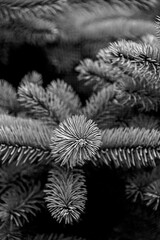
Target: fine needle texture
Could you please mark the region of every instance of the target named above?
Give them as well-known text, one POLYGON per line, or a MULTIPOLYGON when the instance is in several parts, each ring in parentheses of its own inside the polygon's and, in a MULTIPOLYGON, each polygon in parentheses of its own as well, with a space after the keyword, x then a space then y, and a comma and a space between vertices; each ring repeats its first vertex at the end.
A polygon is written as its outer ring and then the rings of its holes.
POLYGON ((160 1, 155 0, 35 0, 0 0, 0 240, 136 240, 160 240, 160 99, 160 1))

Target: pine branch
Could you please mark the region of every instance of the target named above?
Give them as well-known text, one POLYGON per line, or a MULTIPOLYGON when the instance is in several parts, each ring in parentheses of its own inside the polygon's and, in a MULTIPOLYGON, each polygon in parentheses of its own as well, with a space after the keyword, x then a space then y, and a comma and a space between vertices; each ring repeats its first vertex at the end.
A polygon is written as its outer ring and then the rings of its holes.
MULTIPOLYGON (((102 43, 93 54, 93 46, 92 48, 92 56, 96 54, 99 49, 106 46, 109 41, 125 38, 130 39, 137 39, 147 34, 155 35, 154 24, 150 21, 146 21, 139 19, 125 19, 128 17, 135 15, 135 11, 137 14, 137 8, 123 4, 120 6, 119 2, 114 4, 107 3, 103 1, 75 4, 69 4, 64 1, 57 1, 53 3, 44 1, 38 1, 33 4, 28 0, 23 5, 22 1, 17 1, 13 5, 8 0, 6 4, 3 0, 0 2, 1 12, 1 21, 0 26, 1 32, 0 37, 1 41, 9 42, 18 44, 23 43, 36 44, 45 47, 45 51, 51 63, 58 69, 62 71, 74 68, 81 58, 89 49, 86 50, 86 42, 88 41, 95 46, 97 42, 102 43), (76 45, 76 43, 81 45, 84 41, 81 54, 79 49, 76 45), (69 49, 65 47, 65 43, 72 43, 69 49), (72 56, 69 60, 67 56, 68 52, 72 56), (58 47, 53 44, 52 43, 58 44, 58 47), (51 42, 51 46, 47 44, 51 42), (45 7, 42 3, 45 2, 45 7)), ((140 12, 138 9, 138 13, 140 16, 140 12)))
POLYGON ((59 222, 64 221, 66 225, 67 224, 72 224, 74 220, 75 221, 79 221, 80 217, 80 214, 84 212, 87 191, 86 188, 85 179, 83 174, 82 171, 78 170, 68 170, 64 168, 57 167, 53 169, 52 169, 49 174, 48 183, 46 184, 46 188, 44 191, 46 195, 45 199, 47 204, 47 208, 48 208, 51 214, 54 219, 59 222))
POLYGON ((103 131, 102 140, 103 144, 101 146, 102 150, 103 149, 106 147, 113 148, 114 146, 117 147, 125 146, 126 147, 136 147, 140 146, 149 147, 155 147, 155 148, 159 146, 159 139, 160 135, 159 131, 152 129, 153 130, 142 128, 143 129, 135 128, 118 128, 116 129, 105 129, 107 130, 103 131))
POLYGON ((157 49, 148 45, 136 44, 138 43, 123 40, 119 42, 114 43, 107 48, 100 51, 98 55, 99 60, 94 62, 88 59, 81 63, 81 65, 76 68, 80 72, 79 79, 82 80, 87 80, 85 84, 94 84, 93 89, 96 88, 96 89, 109 86, 112 83, 114 87, 110 86, 112 90, 114 98, 114 102, 123 106, 128 106, 132 107, 136 105, 142 111, 158 110, 159 104, 159 88, 160 84, 159 79, 159 49, 157 49), (146 53, 146 56, 142 56, 146 53))
POLYGON ((51 94, 47 94, 42 86, 39 86, 29 82, 25 82, 25 84, 23 84, 19 87, 18 92, 18 100, 22 107, 23 106, 29 113, 34 118, 40 120, 49 126, 54 127, 59 123, 59 119, 58 118, 57 113, 54 108, 59 107, 58 104, 56 97, 52 96, 51 94))
POLYGON ((82 112, 88 119, 90 118, 94 120, 97 116, 99 114, 107 108, 109 104, 109 102, 114 96, 114 90, 111 85, 110 87, 106 88, 104 88, 101 90, 96 94, 92 94, 92 96, 86 101, 86 105, 82 108, 82 112))
POLYGON ((63 8, 66 4, 66 1, 47 1, 45 0, 33 2, 29 0, 25 1, 18 0, 13 3, 12 1, 8 0, 7 1, 1 0, 0 3, 0 16, 1 22, 0 26, 1 32, 0 38, 5 41, 22 43, 23 42, 27 42, 36 44, 40 45, 46 44, 46 42, 54 42, 57 37, 58 32, 54 20, 55 16, 59 11, 61 12, 63 8))
POLYGON ((76 114, 80 111, 81 103, 79 98, 74 91, 72 87, 68 85, 62 79, 60 82, 59 78, 57 81, 52 81, 48 86, 46 90, 46 94, 52 94, 61 100, 66 106, 66 108, 68 108, 71 114, 76 114))
POLYGON ((132 76, 136 76, 136 72, 138 76, 147 72, 151 72, 154 76, 158 74, 159 74, 160 63, 160 53, 159 48, 153 47, 150 45, 142 43, 138 43, 131 41, 122 40, 117 42, 111 43, 109 47, 104 49, 100 50, 97 56, 98 59, 106 63, 109 63, 117 66, 126 74, 135 74, 132 76))
POLYGON ((1 136, 5 142, 9 144, 14 142, 18 144, 23 143, 21 144, 28 144, 35 147, 42 146, 40 147, 46 150, 50 141, 50 135, 51 137, 50 129, 41 124, 41 122, 35 120, 18 118, 4 115, 0 115, 0 124, 1 136))
POLYGON ((155 160, 160 158, 159 145, 159 131, 153 129, 151 130, 143 128, 142 129, 136 128, 117 128, 113 129, 107 129, 103 131, 102 136, 102 142, 101 149, 97 153, 95 160, 102 160, 105 164, 110 166, 113 162, 116 167, 128 167, 126 168, 136 167, 140 168, 143 166, 155 166, 155 160))
POLYGON ((41 188, 40 184, 35 185, 32 181, 30 185, 29 181, 25 186, 24 182, 20 187, 18 186, 8 190, 1 196, 0 213, 0 218, 2 222, 7 222, 9 221, 14 223, 17 227, 21 227, 26 223, 24 222, 29 222, 29 217, 32 216, 36 216, 37 211, 40 211, 44 203, 43 200, 43 192, 39 189, 41 188))
MULTIPOLYGON (((139 55, 143 54, 142 57, 148 52, 148 54, 151 47, 150 45, 147 45, 143 43, 139 43, 129 40, 121 39, 123 40, 113 42, 111 43, 110 44, 107 48, 101 49, 97 55, 98 60, 101 60, 105 62, 106 63, 117 63, 121 60, 134 60, 135 57, 136 59, 140 56, 139 55)), ((154 48, 153 51, 152 58, 157 57, 159 58, 159 54, 154 52, 155 50, 154 48)))
POLYGON ((27 21, 27 19, 23 19, 21 20, 17 19, 11 22, 7 23, 1 22, 0 25, 1 34, 0 35, 0 39, 1 41, 5 41, 9 43, 19 44, 26 43, 42 46, 43 46, 47 43, 53 43, 57 37, 58 33, 58 31, 55 26, 54 23, 49 22, 49 21, 37 18, 30 16, 27 21))
POLYGON ((31 117, 40 120, 49 126, 53 128, 55 127, 62 121, 68 117, 72 114, 76 112, 79 112, 80 108, 80 100, 77 95, 76 96, 72 88, 62 81, 58 80, 57 82, 52 81, 45 91, 43 87, 36 84, 34 84, 30 82, 22 82, 21 86, 19 87, 18 94, 18 99, 20 103, 28 112, 31 117))
POLYGON ((117 78, 118 80, 119 75, 122 75, 122 72, 118 70, 120 69, 118 68, 114 68, 110 65, 105 64, 101 61, 93 61, 90 59, 86 59, 83 61, 81 61, 80 65, 77 66, 75 70, 79 72, 78 79, 78 80, 83 81, 85 81, 84 82, 86 86, 91 85, 93 89, 93 91, 101 89, 108 86, 116 81, 117 78))
POLYGON ((17 100, 17 95, 16 91, 11 84, 4 80, 0 80, 0 108, 4 109, 6 112, 14 114, 21 109, 20 108, 20 107, 17 100))
POLYGON ((120 126, 125 125, 126 125, 126 121, 129 120, 129 116, 131 115, 131 108, 127 106, 123 106, 119 104, 115 103, 115 94, 114 85, 110 85, 110 86, 101 90, 96 93, 98 94, 92 94, 92 95, 87 102, 86 100, 86 104, 82 109, 82 114, 84 114, 89 120, 89 118, 93 120, 98 126, 101 129, 111 128, 120 126))
POLYGON ((140 111, 149 111, 153 110, 158 111, 160 100, 159 96, 160 94, 160 83, 150 81, 150 78, 142 77, 128 77, 130 76, 118 80, 115 84, 115 101, 123 106, 131 106, 129 107, 137 106, 140 111))
POLYGON ((137 17, 140 20, 127 19, 127 22, 125 17, 131 17, 137 14, 137 11, 140 17, 141 11, 130 3, 128 7, 127 4, 122 4, 122 6, 120 6, 119 2, 114 4, 113 2, 111 3, 103 1, 90 1, 85 3, 81 2, 78 4, 72 4, 70 11, 66 11, 65 14, 58 16, 57 24, 59 32, 60 39, 63 41, 76 42, 82 39, 87 39, 91 40, 96 39, 96 40, 101 39, 107 39, 107 37, 110 39, 125 38, 126 36, 134 38, 144 35, 147 33, 151 33, 154 35, 155 31, 153 25, 149 20, 148 22, 141 20, 137 17))
MULTIPOLYGON (((66 73, 72 70, 79 64, 79 60, 88 57, 94 58, 99 50, 108 46, 109 42, 119 40, 124 38, 134 40, 140 40, 138 39, 145 35, 148 34, 156 35, 155 30, 154 23, 149 21, 142 20, 138 20, 122 18, 107 18, 97 19, 96 17, 91 22, 92 18, 91 13, 89 14, 90 18, 87 23, 88 16, 85 23, 85 14, 82 10, 80 17, 81 19, 83 15, 83 20, 78 19, 78 12, 76 15, 76 12, 68 14, 65 18, 60 23, 58 27, 59 33, 59 43, 55 46, 46 46, 45 51, 51 64, 54 65, 59 72, 64 72, 66 73), (72 56, 68 59, 68 55, 72 56)), ((103 9, 101 5, 102 12, 103 9)), ((99 13, 95 12, 97 15, 99 13)))
POLYGON ((80 80, 86 81, 86 85, 92 84, 94 91, 110 85, 113 84, 112 91, 115 96, 114 102, 119 103, 126 106, 128 105, 132 107, 136 105, 143 110, 149 111, 153 109, 157 111, 159 104, 159 88, 160 84, 159 79, 159 49, 146 45, 138 44, 134 42, 124 40, 113 44, 109 47, 100 51, 98 55, 99 60, 94 62, 88 59, 80 63, 82 64, 75 69, 80 72, 79 77, 80 80), (140 61, 140 58, 145 58, 144 53, 146 50, 146 59, 140 61))
POLYGON ((128 126, 128 121, 133 113, 131 108, 129 107, 131 106, 123 106, 119 104, 115 103, 111 101, 111 102, 108 103, 103 110, 98 112, 98 114, 94 116, 94 120, 96 124, 97 124, 99 128, 104 130, 106 129, 113 128, 124 127, 128 126))
POLYGON ((86 84, 98 84, 103 85, 106 83, 113 83, 120 79, 125 78, 129 76, 135 78, 147 78, 148 81, 152 82, 159 84, 158 78, 159 74, 160 49, 158 45, 154 45, 143 43, 138 43, 131 41, 122 40, 115 42, 111 43, 108 47, 101 49, 97 55, 97 60, 93 62, 91 59, 86 59, 80 63, 80 65, 75 69, 80 73, 77 79, 81 80, 86 81, 86 84))
POLYGON ((0 150, 1 157, 1 161, 10 163, 16 159, 17 164, 28 161, 33 162, 37 160, 39 161, 43 160, 44 161, 49 160, 51 157, 49 146, 51 134, 50 129, 42 125, 40 122, 29 119, 14 118, 9 116, 1 115, 0 118, 0 138, 1 152, 0 150))
POLYGON ((131 41, 122 40, 117 42, 112 43, 109 47, 101 50, 100 51, 97 56, 99 61, 108 66, 108 64, 117 70, 119 76, 115 76, 115 96, 117 92, 119 94, 114 98, 117 98, 117 102, 123 105, 129 104, 132 108, 135 104, 142 110, 146 110, 148 111, 153 109, 157 111, 159 104, 159 88, 160 84, 159 79, 159 67, 160 55, 159 48, 150 45, 138 43, 131 41), (123 92, 124 88, 126 92, 123 92), (121 86, 123 90, 121 91, 121 86))

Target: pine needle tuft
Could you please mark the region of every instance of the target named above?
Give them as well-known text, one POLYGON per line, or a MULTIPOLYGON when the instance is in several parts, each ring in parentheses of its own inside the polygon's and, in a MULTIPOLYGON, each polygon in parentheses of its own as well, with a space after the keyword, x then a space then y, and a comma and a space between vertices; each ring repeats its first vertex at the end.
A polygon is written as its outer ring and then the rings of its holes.
POLYGON ((86 160, 91 160, 92 156, 94 156, 101 144, 101 132, 95 123, 91 120, 86 121, 88 120, 87 119, 84 115, 77 116, 79 115, 75 115, 75 116, 68 118, 64 121, 60 123, 59 127, 53 130, 52 134, 50 147, 51 147, 52 154, 55 159, 55 161, 63 165, 67 164, 68 166, 72 168, 78 165, 82 165, 84 164, 86 160))
POLYGON ((75 169, 71 171, 68 169, 68 170, 58 167, 54 168, 56 169, 51 170, 49 174, 48 183, 46 184, 46 188, 44 191, 46 195, 45 199, 49 210, 50 211, 53 218, 60 222, 64 221, 66 225, 67 224, 72 224, 74 220, 75 221, 79 221, 80 215, 84 210, 85 206, 87 190, 86 189, 85 180, 84 176, 80 170, 75 170, 75 169))

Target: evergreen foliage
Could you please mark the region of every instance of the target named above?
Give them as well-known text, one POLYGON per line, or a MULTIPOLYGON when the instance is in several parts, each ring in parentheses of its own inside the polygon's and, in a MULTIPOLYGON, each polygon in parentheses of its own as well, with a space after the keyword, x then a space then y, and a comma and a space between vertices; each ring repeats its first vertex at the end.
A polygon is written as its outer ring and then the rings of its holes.
POLYGON ((14 77, 9 81, 5 79, 0 79, 0 240, 49 240, 116 239, 147 239, 149 233, 149 239, 160 240, 159 218, 160 202, 160 103, 160 17, 154 15, 160 12, 160 5, 158 1, 136 0, 81 1, 77 0, 15 0, 0 0, 0 61, 3 67, 9 65, 10 57, 10 49, 28 45, 42 50, 48 60, 49 67, 56 71, 48 83, 39 70, 26 71, 17 88, 14 84, 14 77), (109 214, 109 221, 97 217, 99 211, 102 216, 110 209, 113 214, 114 224, 109 214), (121 202, 123 215, 118 218, 114 216, 114 209, 121 209, 121 202), (136 229, 128 224, 130 220, 141 225, 136 229), (102 220, 104 228, 102 232, 99 224, 102 220), (146 17, 152 11, 154 16, 146 17), (112 200, 106 201, 105 195, 112 200), (103 196, 99 195, 99 191, 103 191, 103 196), (82 92, 77 89, 82 86, 82 92), (149 232, 148 221, 151 227, 149 232), (83 92, 87 93, 84 98, 83 92))
POLYGON ((74 220, 78 222, 80 213, 84 211, 85 204, 86 200, 86 192, 87 194, 85 183, 85 179, 81 171, 76 170, 70 171, 66 169, 58 168, 56 168, 58 169, 54 169, 49 173, 50 175, 46 187, 45 191, 46 195, 45 199, 47 203, 47 206, 53 217, 54 218, 60 223, 63 219, 66 225, 67 224, 72 224, 74 220))

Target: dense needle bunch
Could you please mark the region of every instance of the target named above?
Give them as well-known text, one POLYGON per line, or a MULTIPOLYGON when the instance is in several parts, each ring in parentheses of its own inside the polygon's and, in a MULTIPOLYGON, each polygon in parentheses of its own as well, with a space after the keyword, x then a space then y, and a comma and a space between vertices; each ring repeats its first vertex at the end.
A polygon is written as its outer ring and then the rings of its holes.
POLYGON ((66 119, 64 122, 60 123, 59 127, 54 130, 53 129, 51 140, 51 149, 53 157, 57 159, 54 160, 62 165, 66 164, 72 168, 78 165, 82 165, 84 164, 86 160, 91 160, 100 146, 101 144, 101 132, 96 125, 92 120, 87 120, 87 118, 83 115, 79 116, 77 115, 66 119))
POLYGON ((74 221, 78 221, 80 217, 80 213, 84 211, 86 199, 87 190, 86 189, 85 179, 83 174, 84 173, 78 170, 74 170, 70 171, 65 168, 57 168, 52 170, 51 170, 49 174, 48 182, 46 185, 46 189, 44 190, 46 195, 45 199, 47 204, 47 206, 53 217, 55 219, 59 222, 63 220, 66 224, 70 224, 74 221))

